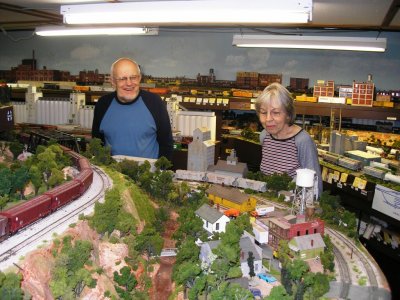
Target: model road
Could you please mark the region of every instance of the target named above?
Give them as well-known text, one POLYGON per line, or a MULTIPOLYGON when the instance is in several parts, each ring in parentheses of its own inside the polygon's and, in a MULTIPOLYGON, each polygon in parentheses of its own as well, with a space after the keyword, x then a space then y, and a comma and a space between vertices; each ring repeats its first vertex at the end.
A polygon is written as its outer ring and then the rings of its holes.
POLYGON ((93 183, 85 193, 81 197, 62 207, 55 212, 21 230, 12 236, 0 243, 0 271, 9 266, 18 262, 18 257, 24 255, 38 247, 40 241, 46 240, 52 240, 52 233, 62 233, 68 228, 69 224, 76 222, 82 213, 87 214, 93 211, 94 203, 103 199, 105 192, 112 184, 108 176, 98 167, 92 166, 93 170, 93 183))

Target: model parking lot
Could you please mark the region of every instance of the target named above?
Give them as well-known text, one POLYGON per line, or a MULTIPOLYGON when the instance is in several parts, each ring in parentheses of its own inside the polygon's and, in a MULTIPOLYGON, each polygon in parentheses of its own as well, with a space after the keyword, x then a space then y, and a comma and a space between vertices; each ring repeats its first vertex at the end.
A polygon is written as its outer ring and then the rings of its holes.
POLYGON ((256 288, 260 290, 263 298, 269 295, 273 287, 281 285, 279 281, 277 281, 273 283, 268 283, 265 281, 256 276, 249 280, 249 289, 253 288, 254 289, 256 288))

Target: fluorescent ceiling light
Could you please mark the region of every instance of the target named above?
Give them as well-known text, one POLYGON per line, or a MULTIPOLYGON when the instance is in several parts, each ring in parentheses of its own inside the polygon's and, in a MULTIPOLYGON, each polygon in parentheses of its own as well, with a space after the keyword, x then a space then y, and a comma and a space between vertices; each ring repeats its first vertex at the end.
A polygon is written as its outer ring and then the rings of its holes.
POLYGON ((43 27, 37 27, 35 31, 36 34, 42 36, 73 36, 96 35, 158 35, 158 28, 133 27, 76 27, 54 26, 45 26, 43 27))
POLYGON ((240 47, 255 47, 278 48, 310 49, 342 50, 363 51, 384 52, 386 49, 386 38, 373 38, 351 37, 312 36, 300 36, 278 35, 244 35, 238 34, 233 36, 233 45, 240 47))
POLYGON ((253 24, 255 25, 277 23, 306 23, 311 20, 312 0, 281 0, 277 1, 259 0, 249 0, 245 1, 241 0, 197 0, 193 1, 157 1, 135 2, 122 2, 97 4, 61 5, 61 13, 64 19, 64 23, 71 24, 134 24, 147 25, 152 24, 157 25, 161 24, 176 25, 230 25, 253 24))

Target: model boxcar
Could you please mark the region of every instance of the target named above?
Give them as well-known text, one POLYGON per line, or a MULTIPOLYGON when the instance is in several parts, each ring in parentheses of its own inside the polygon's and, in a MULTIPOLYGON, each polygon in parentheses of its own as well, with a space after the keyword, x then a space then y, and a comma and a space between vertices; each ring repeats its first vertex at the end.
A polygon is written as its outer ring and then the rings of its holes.
POLYGON ((5 216, 0 215, 0 241, 1 241, 9 235, 8 218, 5 216))
POLYGON ((63 150, 65 154, 71 157, 72 163, 75 166, 80 170, 80 166, 79 162, 82 157, 81 155, 67 148, 69 150, 63 150))
POLYGON ((365 166, 363 169, 364 173, 366 174, 377 178, 383 180, 387 171, 386 171, 376 168, 369 166, 365 166))
POLYGON ((46 192, 44 193, 53 199, 51 201, 51 207, 52 211, 53 211, 68 203, 77 198, 81 195, 80 184, 80 182, 76 180, 73 180, 56 187, 53 189, 46 192))
POLYGON ((81 157, 79 160, 78 167, 79 165, 79 170, 82 171, 87 169, 91 169, 91 167, 90 163, 88 159, 84 157, 81 157))
POLYGON ((13 234, 22 228, 51 213, 51 197, 45 194, 43 194, 23 203, 1 212, 0 215, 8 218, 9 226, 9 233, 13 234))
POLYGON ((349 169, 352 170, 357 171, 362 169, 362 164, 360 161, 347 157, 340 157, 338 161, 338 165, 349 169))
POLYGON ((328 152, 326 152, 321 155, 324 160, 330 163, 337 164, 338 164, 339 158, 340 157, 336 154, 328 152))
POLYGON ((206 175, 207 179, 208 182, 223 185, 221 184, 230 186, 234 185, 235 180, 236 178, 232 176, 226 175, 221 174, 212 172, 208 172, 206 175))
POLYGON ((74 180, 78 181, 80 184, 80 194, 82 194, 89 188, 93 181, 93 170, 91 169, 84 169, 86 170, 82 170, 74 180))

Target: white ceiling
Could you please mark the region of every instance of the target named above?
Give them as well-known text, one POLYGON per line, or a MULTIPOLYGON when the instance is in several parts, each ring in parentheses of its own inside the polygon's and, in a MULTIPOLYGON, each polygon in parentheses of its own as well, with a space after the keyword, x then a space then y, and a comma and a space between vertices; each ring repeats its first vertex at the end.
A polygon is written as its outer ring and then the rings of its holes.
MULTIPOLYGON (((394 31, 400 31, 400 0, 313 0, 313 15, 312 22, 305 25, 284 25, 285 28, 342 29, 361 30, 394 31)), ((37 26, 62 24, 62 17, 59 12, 60 10, 60 5, 90 3, 125 2, 135 2, 133 1, 119 1, 105 0, 101 1, 91 0, 84 1, 80 0, 7 0, 0 2, 0 30, 32 30, 37 26)), ((185 24, 186 28, 191 24, 185 24)))

